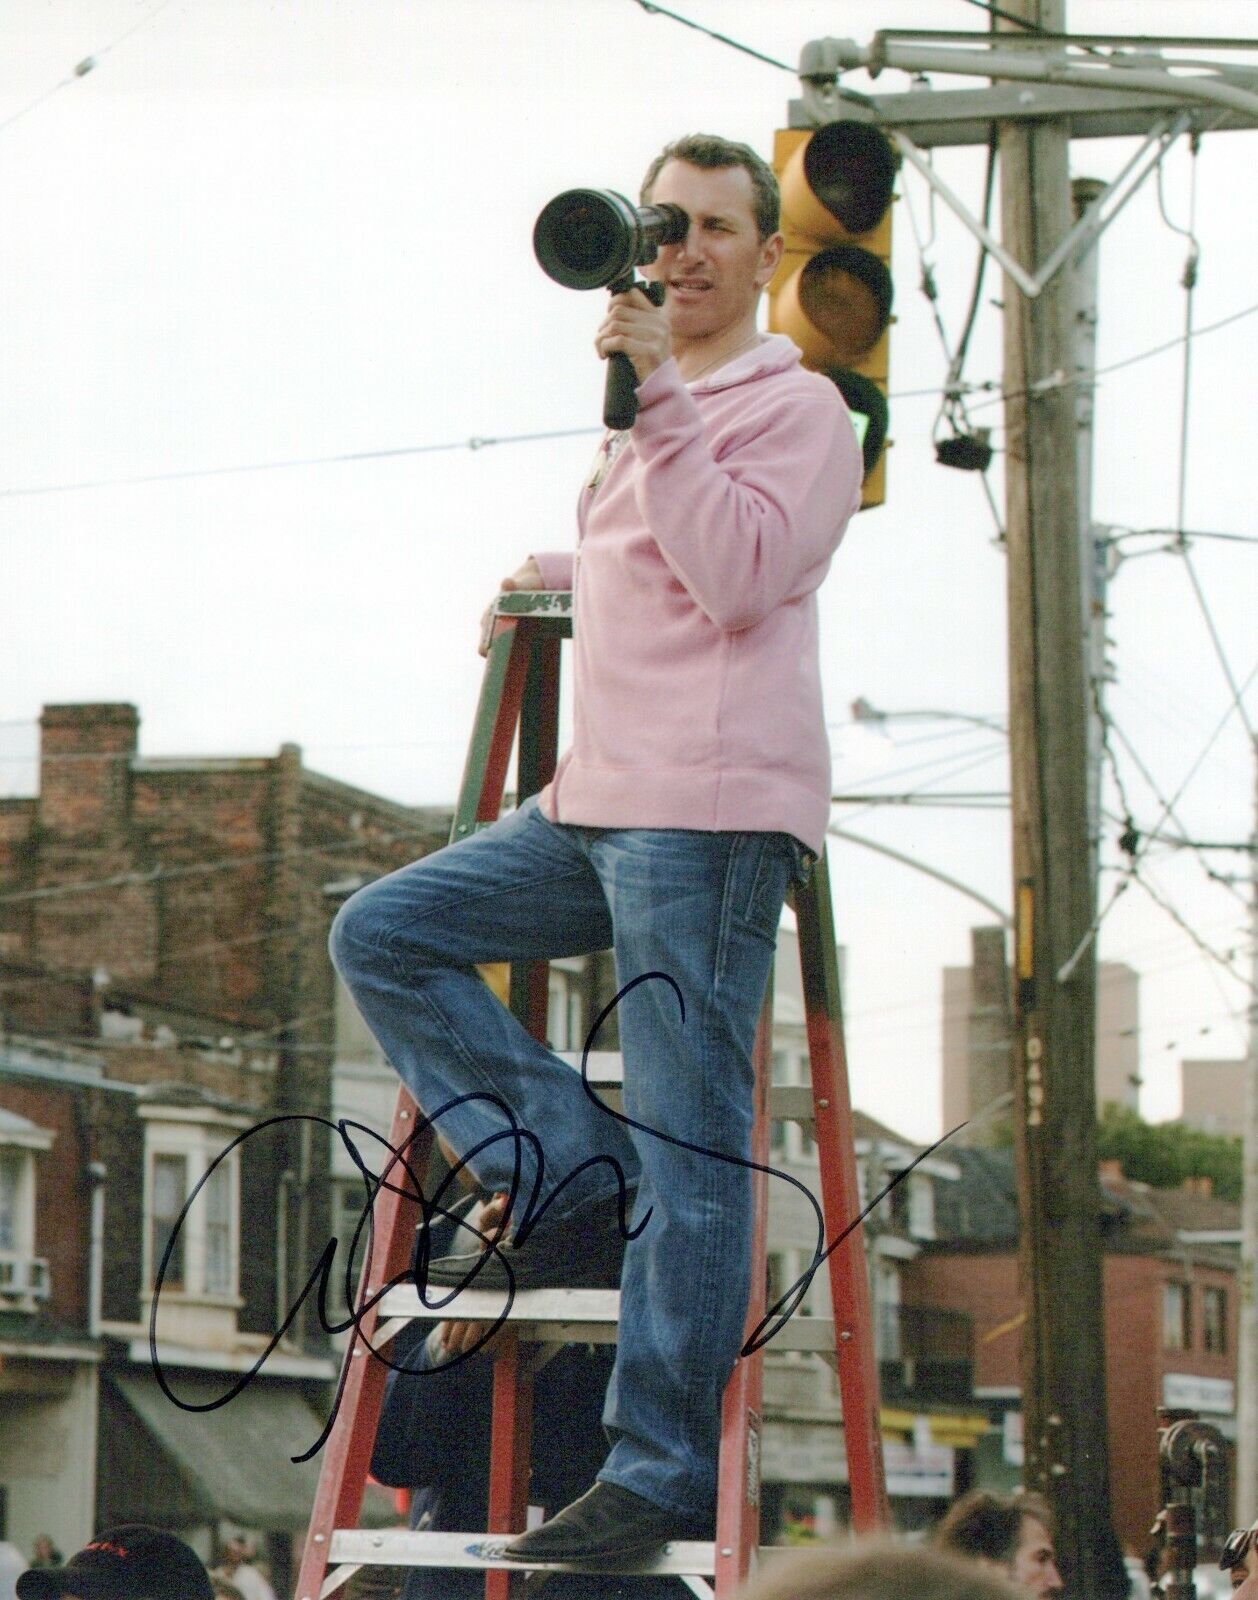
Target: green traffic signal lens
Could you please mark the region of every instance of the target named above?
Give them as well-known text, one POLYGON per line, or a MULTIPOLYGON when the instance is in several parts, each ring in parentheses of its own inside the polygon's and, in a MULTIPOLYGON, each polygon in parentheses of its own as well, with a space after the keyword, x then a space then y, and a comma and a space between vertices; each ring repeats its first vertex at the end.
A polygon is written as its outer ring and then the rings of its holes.
POLYGON ((872 380, 847 368, 827 368, 824 374, 836 384, 854 419, 864 419, 863 434, 861 424, 857 421, 857 431, 861 441, 864 472, 866 476, 872 471, 882 453, 886 441, 889 424, 889 412, 886 396, 872 380))

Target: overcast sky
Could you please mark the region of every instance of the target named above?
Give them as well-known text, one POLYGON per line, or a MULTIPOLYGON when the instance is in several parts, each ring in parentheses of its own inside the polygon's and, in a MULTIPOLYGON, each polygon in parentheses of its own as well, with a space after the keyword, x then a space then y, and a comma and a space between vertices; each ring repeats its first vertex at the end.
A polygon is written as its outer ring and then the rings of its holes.
MULTIPOLYGON (((558 289, 533 262, 531 224, 551 195, 578 184, 632 191, 657 147, 683 131, 722 131, 769 152, 797 80, 627 0, 165 0, 6 0, 0 71, 0 558, 5 602, 0 662, 0 792, 31 793, 39 709, 47 702, 130 700, 140 709, 144 755, 267 754, 294 740, 312 768, 408 803, 453 801, 479 681, 475 623, 489 594, 528 550, 571 545, 575 494, 597 440, 602 372, 590 346, 603 298, 558 289), (571 437, 468 447, 471 442, 562 432, 571 437)), ((855 519, 822 596, 824 669, 838 792, 1007 789, 1001 738, 955 721, 892 722, 885 737, 850 725, 849 702, 1000 717, 1006 710, 1004 560, 979 478, 936 466, 930 436, 946 359, 923 295, 913 217, 934 267, 945 326, 955 339, 973 282, 974 243, 913 174, 896 209, 892 435, 886 506, 855 519)), ((1154 538, 1127 538, 1111 590, 1113 748, 1137 823, 1152 828, 1167 796, 1192 838, 1240 842, 1252 826, 1253 756, 1235 713, 1196 766, 1233 697, 1193 586, 1194 575, 1236 681, 1254 671, 1258 546, 1194 539, 1190 564, 1154 538)), ((839 937, 849 948, 849 1042, 856 1102, 910 1135, 939 1132, 940 968, 967 961, 977 903, 858 845, 834 848, 839 937)), ((1247 968, 1246 910, 1237 889, 1206 877, 1246 872, 1244 856, 1156 848, 1141 873, 1192 930, 1192 936, 1133 884, 1102 923, 1100 952, 1140 971, 1145 1113, 1176 1114, 1181 1055, 1240 1055, 1245 991, 1223 968, 1247 968)), ((1133 531, 1174 526, 1179 496, 1183 346, 1100 378, 1093 515, 1133 531)), ((1253 536, 1255 315, 1193 340, 1183 522, 1190 529, 1253 536)), ((1184 238, 1164 221, 1150 181, 1100 243, 1099 364, 1102 370, 1175 339, 1185 329, 1184 238)), ((1199 329, 1253 306, 1258 242, 1253 182, 1258 133, 1221 133, 1203 139, 1195 179, 1199 329)), ((809 38, 897 27, 984 28, 984 14, 963 0, 822 5, 803 0, 678 0, 675 9, 789 64, 809 38)), ((841 806, 835 819, 1009 904, 1006 812, 841 806)), ((1245 0, 1072 0, 1075 31, 1253 32, 1245 0)), ((966 378, 999 380, 1001 274, 990 267, 966 378)), ((1167 159, 1162 197, 1169 223, 1186 226, 1194 204, 1193 161, 1182 142, 1167 159)), ((938 169, 976 211, 982 198, 981 152, 939 151, 938 169)), ((1135 143, 1108 139, 1073 146, 1075 174, 1113 177, 1135 143)), ((979 393, 972 417, 1000 431, 1000 402, 979 393)), ((1120 860, 1110 823, 1104 860, 1120 860)))

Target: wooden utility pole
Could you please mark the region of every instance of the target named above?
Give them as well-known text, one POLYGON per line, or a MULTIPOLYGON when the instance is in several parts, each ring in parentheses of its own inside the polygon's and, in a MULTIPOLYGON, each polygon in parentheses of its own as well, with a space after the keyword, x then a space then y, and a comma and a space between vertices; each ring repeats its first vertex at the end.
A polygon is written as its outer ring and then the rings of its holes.
MULTIPOLYGON (((1126 1595, 1126 1577, 1110 1523, 1094 1081, 1095 889, 1088 796, 1088 672, 1103 668, 1089 625, 1103 586, 1099 568, 1085 591, 1083 563, 1094 559, 1087 491, 1089 408, 1076 408, 1081 372, 1093 364, 1086 348, 1076 348, 1074 313, 1087 312, 1087 273, 1058 271, 1084 255, 1181 132, 1258 129, 1258 97, 1248 72, 1199 61, 1192 79, 1173 73, 1170 52, 1191 45, 1201 53, 1226 41, 1092 35, 1085 64, 1065 33, 1064 0, 1002 0, 994 33, 978 48, 972 35, 877 35, 869 45, 838 37, 810 41, 800 53, 800 99, 791 103, 791 127, 818 127, 840 120, 872 122, 891 135, 902 155, 999 262, 1004 274, 1010 724, 1016 909, 1015 1127, 1022 1220, 1020 1255, 1025 1304, 1023 1406, 1028 1484, 1048 1493, 1060 1521, 1058 1544, 1070 1594, 1088 1598, 1126 1595), (1003 238, 995 239, 921 153, 929 147, 986 144, 993 124, 999 129, 1003 238), (1089 214, 1071 230, 1070 139, 1136 136, 1145 143, 1112 184, 1079 189, 1089 214), (842 71, 917 74, 913 91, 852 96, 840 87, 842 71), (939 89, 939 74, 991 80, 989 88, 939 89), (1140 48, 1146 70, 1116 53, 1140 48)), ((1255 1069, 1254 1144, 1258 1148, 1258 1073, 1255 1069)), ((1258 1162, 1251 1157, 1252 1191, 1258 1198, 1258 1162)))
MULTIPOLYGON (((1006 281, 1004 306, 1011 770, 1016 907, 1015 1124, 1022 1218, 1019 1260, 1028 1325, 1024 1341, 1023 1400, 1026 1482, 1048 1496, 1058 1516, 1058 1552, 1072 1592, 1087 1597, 1126 1594, 1126 1578, 1110 1519, 1093 1054, 1095 955, 1089 932, 1095 913, 1088 807, 1088 718, 1074 389, 1041 381, 1072 374, 1073 304, 1069 275, 1060 273, 1034 298, 1006 281)), ((1036 271, 1072 226, 1068 124, 1053 118, 1040 123, 1002 124, 999 143, 1003 242, 1030 271, 1036 271)), ((1065 32, 1064 0, 1014 0, 1006 8, 1048 32, 1065 32)))

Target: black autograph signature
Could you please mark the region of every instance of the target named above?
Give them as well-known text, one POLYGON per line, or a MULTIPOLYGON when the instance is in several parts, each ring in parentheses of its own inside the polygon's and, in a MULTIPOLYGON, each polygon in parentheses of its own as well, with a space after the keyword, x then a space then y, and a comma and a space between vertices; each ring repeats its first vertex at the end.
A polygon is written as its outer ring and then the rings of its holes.
MULTIPOLYGON (((331 1336, 352 1330, 351 1346, 360 1339, 373 1357, 396 1372, 417 1375, 423 1371, 395 1361, 367 1341, 361 1323, 391 1289, 412 1282, 426 1311, 440 1314, 496 1255, 508 1279, 503 1306, 473 1345, 442 1364, 443 1371, 477 1354, 507 1320, 515 1295, 513 1266, 494 1238, 481 1234, 447 1208, 451 1189, 461 1196, 460 1176, 479 1153, 504 1139, 512 1144, 513 1166, 507 1204, 517 1246, 523 1245, 555 1200, 587 1169, 609 1165, 618 1183, 618 1228, 628 1242, 649 1224, 650 1210, 632 1231, 628 1225, 629 1185, 620 1163, 610 1155, 594 1155, 568 1173, 539 1205, 545 1174, 545 1157, 538 1136, 522 1126, 511 1107, 492 1093, 476 1092, 454 1098, 421 1120, 399 1149, 371 1128, 346 1118, 335 1121, 310 1113, 289 1113, 265 1119, 234 1138, 201 1175, 180 1212, 157 1269, 149 1323, 150 1361, 158 1384, 174 1405, 191 1412, 211 1412, 233 1401, 256 1378, 312 1293, 316 1295, 319 1324, 331 1336), (255 1363, 221 1395, 203 1403, 181 1399, 168 1384, 158 1353, 157 1320, 161 1291, 184 1224, 198 1195, 220 1163, 252 1137, 269 1129, 300 1122, 316 1123, 336 1133, 361 1176, 365 1202, 344 1259, 343 1294, 348 1315, 340 1321, 329 1313, 338 1237, 330 1237, 304 1287, 255 1363), (429 1197, 409 1160, 417 1143, 426 1151, 428 1134, 445 1114, 471 1101, 498 1109, 508 1124, 467 1151, 429 1197), (420 1215, 410 1268, 368 1294, 374 1239, 373 1207, 381 1191, 395 1193, 419 1205, 420 1215), (434 1297, 427 1280, 432 1227, 445 1219, 477 1234, 485 1248, 461 1283, 434 1297), (354 1135, 384 1147, 385 1165, 377 1176, 363 1157, 354 1135), (522 1210, 518 1205, 525 1146, 532 1150, 534 1177, 522 1210), (360 1289, 352 1282, 353 1260, 365 1232, 366 1242, 360 1289)), ((953 1130, 925 1149, 892 1178, 827 1246, 822 1206, 807 1185, 793 1175, 755 1161, 712 1150, 650 1126, 606 1105, 589 1082, 588 1057, 602 1026, 626 995, 641 984, 661 980, 673 990, 684 1024, 685 1002, 678 984, 666 973, 650 970, 627 983, 600 1012, 589 1031, 582 1053, 581 1085, 602 1112, 637 1132, 723 1163, 765 1174, 797 1189, 813 1211, 818 1235, 811 1262, 798 1279, 775 1301, 745 1341, 740 1354, 746 1357, 770 1342, 796 1311, 819 1269, 887 1195, 958 1130, 953 1130)), ((312 1447, 290 1459, 299 1463, 317 1455, 329 1437, 340 1407, 350 1363, 345 1360, 324 1428, 312 1447)))

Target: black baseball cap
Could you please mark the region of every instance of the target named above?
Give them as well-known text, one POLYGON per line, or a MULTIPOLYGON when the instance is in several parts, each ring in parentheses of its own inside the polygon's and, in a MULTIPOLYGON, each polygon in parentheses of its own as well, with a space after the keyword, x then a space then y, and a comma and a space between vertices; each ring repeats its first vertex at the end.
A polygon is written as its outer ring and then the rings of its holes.
POLYGON ((204 1565, 187 1543, 164 1531, 141 1525, 126 1525, 102 1534, 60 1567, 29 1569, 17 1579, 17 1600, 55 1600, 71 1594, 83 1600, 213 1600, 213 1588, 204 1565))

